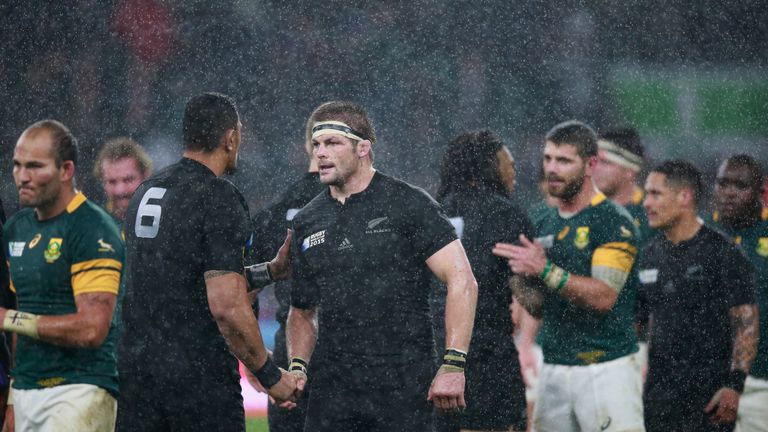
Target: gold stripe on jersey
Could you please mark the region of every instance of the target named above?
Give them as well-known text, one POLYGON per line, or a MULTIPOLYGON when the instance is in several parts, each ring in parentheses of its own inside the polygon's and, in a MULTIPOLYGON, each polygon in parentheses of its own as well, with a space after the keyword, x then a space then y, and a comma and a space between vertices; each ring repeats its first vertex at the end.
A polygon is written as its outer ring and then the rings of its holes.
POLYGON ((78 192, 75 196, 69 203, 66 208, 67 213, 72 213, 78 209, 86 200, 85 196, 82 192, 78 192))
POLYGON ((101 258, 87 261, 71 265, 71 284, 74 295, 95 292, 105 292, 117 294, 119 287, 122 264, 119 260, 101 258))
POLYGON ((628 243, 624 242, 605 243, 595 250, 592 257, 592 266, 603 266, 623 271, 628 273, 631 269, 634 262, 637 251, 635 247, 628 243))
POLYGON ((10 281, 9 287, 10 291, 14 293, 16 293, 16 290, 14 285, 12 281, 9 277, 9 283, 10 281))
POLYGON ((597 193, 592 199, 590 203, 592 207, 593 206, 597 206, 598 205, 607 199, 607 197, 602 193, 597 193))

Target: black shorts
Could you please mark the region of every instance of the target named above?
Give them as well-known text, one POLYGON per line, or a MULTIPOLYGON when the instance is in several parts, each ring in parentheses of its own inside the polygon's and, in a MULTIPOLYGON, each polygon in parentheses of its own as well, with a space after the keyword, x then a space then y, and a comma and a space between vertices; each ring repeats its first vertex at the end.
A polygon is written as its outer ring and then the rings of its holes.
POLYGON ((405 432, 420 432, 432 430, 431 406, 427 400, 428 391, 434 372, 434 364, 432 358, 425 358, 420 360, 398 365, 370 367, 339 362, 343 367, 335 365, 317 365, 309 402, 305 427, 305 432, 357 431, 380 432, 400 431, 405 432))
MULTIPOLYGON (((708 414, 703 411, 705 407, 720 387, 714 373, 703 372, 702 374, 695 374, 683 377, 678 376, 673 378, 668 375, 664 382, 660 382, 651 375, 646 383, 643 399, 646 432, 732 432, 736 423, 716 425, 711 422, 708 414)), ((670 371, 669 374, 679 373, 679 371, 670 371)))
POLYGON ((120 432, 186 431, 241 432, 245 431, 245 417, 240 385, 238 378, 220 374, 216 377, 207 376, 198 371, 197 375, 190 375, 178 370, 176 375, 159 378, 145 372, 132 373, 121 371, 116 430, 120 432))

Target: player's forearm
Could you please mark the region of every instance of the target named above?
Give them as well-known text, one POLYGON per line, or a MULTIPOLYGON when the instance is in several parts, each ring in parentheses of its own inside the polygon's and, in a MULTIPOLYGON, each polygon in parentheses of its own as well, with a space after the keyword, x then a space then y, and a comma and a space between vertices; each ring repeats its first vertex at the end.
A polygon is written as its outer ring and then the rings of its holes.
POLYGON ((542 315, 543 300, 543 295, 540 288, 536 286, 541 284, 539 279, 534 277, 528 277, 520 275, 514 275, 509 282, 510 287, 515 298, 527 315, 540 319, 542 315))
POLYGON ((467 352, 468 350, 473 328, 477 298, 477 284, 471 272, 459 280, 453 281, 448 281, 447 288, 445 320, 446 339, 445 337, 446 348, 454 348, 462 351, 467 352))
POLYGON ((309 363, 316 344, 318 328, 316 309, 301 309, 291 306, 287 320, 286 331, 287 347, 290 358, 298 357, 309 363))
POLYGON ((571 274, 569 278, 560 292, 561 296, 578 306, 596 311, 602 313, 607 313, 612 309, 618 298, 618 292, 603 281, 592 277, 579 276, 571 274))
POLYGON ((759 333, 759 322, 757 305, 752 304, 733 307, 730 311, 731 325, 734 338, 731 369, 741 371, 748 375, 752 363, 756 356, 759 333))
POLYGON ((541 326, 541 320, 535 318, 531 315, 525 312, 520 319, 520 325, 519 334, 517 341, 518 346, 525 348, 533 346, 541 326))

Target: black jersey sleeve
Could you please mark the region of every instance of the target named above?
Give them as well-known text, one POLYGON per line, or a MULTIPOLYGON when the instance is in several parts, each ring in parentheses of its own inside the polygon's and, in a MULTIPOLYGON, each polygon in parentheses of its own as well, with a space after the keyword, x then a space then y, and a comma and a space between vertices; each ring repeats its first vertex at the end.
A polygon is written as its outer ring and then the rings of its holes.
POLYGON ((247 206, 242 196, 232 184, 222 180, 216 194, 212 194, 212 201, 206 212, 203 224, 204 260, 204 271, 218 270, 238 272, 243 272, 244 249, 249 235, 249 223, 247 206))
POLYGON ((733 245, 729 245, 723 255, 720 267, 721 277, 721 286, 725 291, 724 295, 728 302, 729 308, 736 306, 756 303, 756 285, 755 270, 753 266, 746 256, 733 245))
POLYGON ((294 226, 294 235, 292 240, 291 249, 292 261, 291 259, 292 271, 292 275, 290 301, 292 306, 301 309, 311 309, 317 306, 319 302, 319 292, 310 268, 301 250, 301 236, 294 226))
POLYGON ((448 244, 457 239, 455 230, 442 208, 428 193, 418 188, 414 188, 414 193, 410 194, 410 198, 406 204, 406 214, 409 233, 414 249, 419 256, 424 261, 448 244))

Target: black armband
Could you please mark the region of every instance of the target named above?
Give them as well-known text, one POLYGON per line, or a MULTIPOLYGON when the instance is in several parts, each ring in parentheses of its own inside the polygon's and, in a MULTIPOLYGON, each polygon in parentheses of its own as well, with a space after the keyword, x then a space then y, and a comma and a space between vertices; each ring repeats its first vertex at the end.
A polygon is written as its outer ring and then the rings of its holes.
POLYGON ((467 354, 461 351, 451 348, 447 348, 443 360, 443 364, 442 368, 448 370, 458 372, 463 372, 466 364, 466 358, 467 354))
POLYGON ((739 393, 743 392, 745 386, 745 382, 747 375, 746 373, 740 370, 731 370, 725 383, 725 386, 735 390, 739 393))
POLYGON ((263 288, 273 282, 273 280, 268 266, 268 262, 261 263, 245 267, 245 276, 249 286, 249 291, 263 288))
POLYGON ((279 382, 282 377, 282 373, 278 367, 274 363, 271 357, 272 356, 268 356, 266 361, 262 367, 258 370, 253 372, 253 374, 265 388, 269 389, 270 388, 279 382))

